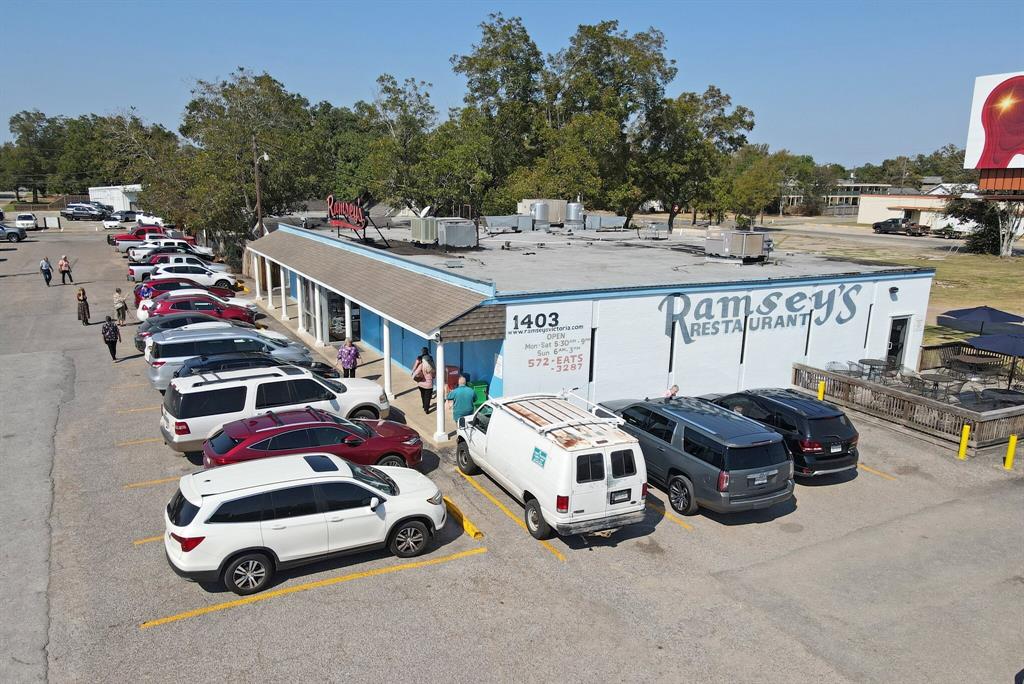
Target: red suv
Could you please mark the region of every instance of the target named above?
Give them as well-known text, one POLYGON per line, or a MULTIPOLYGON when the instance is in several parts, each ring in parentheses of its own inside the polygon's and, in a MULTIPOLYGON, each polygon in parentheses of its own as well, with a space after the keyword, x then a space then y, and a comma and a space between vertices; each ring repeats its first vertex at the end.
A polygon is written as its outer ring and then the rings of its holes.
POLYGON ((308 408, 277 412, 271 411, 252 418, 227 423, 203 444, 204 466, 212 467, 272 456, 308 452, 322 452, 340 456, 359 465, 401 466, 414 467, 422 461, 422 441, 416 431, 399 423, 383 420, 362 420, 350 421, 321 409, 308 408))
POLYGON ((194 311, 202 313, 225 320, 236 320, 248 323, 255 323, 255 312, 247 308, 224 303, 210 296, 200 294, 176 295, 174 291, 157 296, 149 310, 149 316, 152 317, 194 311))
POLYGON ((143 298, 138 294, 144 286, 149 286, 154 292, 152 299, 164 293, 180 289, 203 289, 218 297, 227 298, 236 296, 235 292, 226 288, 207 287, 189 279, 176 277, 150 279, 134 287, 135 308, 137 308, 143 298))

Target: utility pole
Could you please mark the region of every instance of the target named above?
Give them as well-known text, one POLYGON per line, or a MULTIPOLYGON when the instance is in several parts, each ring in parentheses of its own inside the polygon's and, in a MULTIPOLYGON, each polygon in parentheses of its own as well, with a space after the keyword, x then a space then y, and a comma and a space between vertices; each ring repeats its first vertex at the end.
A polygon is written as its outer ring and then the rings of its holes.
POLYGON ((263 223, 263 214, 261 200, 261 188, 259 164, 259 158, 255 133, 252 133, 252 147, 254 158, 255 197, 255 208, 258 228, 259 227, 262 234, 264 228, 263 223))

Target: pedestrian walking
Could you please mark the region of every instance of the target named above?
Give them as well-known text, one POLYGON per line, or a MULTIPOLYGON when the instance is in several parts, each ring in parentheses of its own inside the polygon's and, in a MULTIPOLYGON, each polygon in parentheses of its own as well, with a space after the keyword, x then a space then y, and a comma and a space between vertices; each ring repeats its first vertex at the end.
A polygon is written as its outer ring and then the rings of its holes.
POLYGON ((359 349, 355 346, 350 338, 346 338, 342 347, 340 347, 337 354, 337 358, 341 367, 344 378, 355 378, 355 372, 360 354, 359 349))
POLYGON ((476 395, 475 391, 467 385, 466 377, 460 375, 458 379, 458 386, 449 392, 446 398, 447 404, 450 408, 454 422, 458 426, 460 419, 473 414, 474 406, 476 395))
POLYGON ((52 279, 52 266, 47 257, 44 257, 39 264, 39 269, 42 274, 47 287, 49 287, 52 279))
POLYGON ((71 265, 68 259, 67 255, 62 255, 61 259, 58 262, 58 271, 60 272, 62 280, 62 285, 67 284, 67 280, 74 284, 72 273, 71 265))
MULTIPOLYGON (((434 389, 435 370, 432 359, 428 353, 423 353, 416 361, 412 370, 412 379, 416 384, 420 394, 423 410, 425 414, 430 414, 430 402, 434 389)), ((425 348, 423 352, 428 352, 425 348)))
POLYGON ((79 287, 76 293, 77 305, 78 312, 77 316, 84 326, 89 326, 90 310, 87 295, 83 287, 79 287))
POLYGON ((117 343, 121 341, 121 334, 119 328, 110 316, 106 316, 101 332, 102 337, 109 350, 112 362, 117 362, 117 343))
POLYGON ((114 307, 114 311, 117 321, 117 325, 123 327, 125 324, 126 315, 128 308, 126 297, 122 292, 121 288, 115 288, 115 292, 113 296, 114 307))

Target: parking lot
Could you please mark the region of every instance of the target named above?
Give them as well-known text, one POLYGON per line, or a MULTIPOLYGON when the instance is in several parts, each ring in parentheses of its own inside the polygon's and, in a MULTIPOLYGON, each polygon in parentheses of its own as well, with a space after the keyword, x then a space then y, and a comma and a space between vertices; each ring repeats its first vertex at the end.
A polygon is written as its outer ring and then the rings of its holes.
POLYGON ((536 541, 523 529, 521 507, 485 476, 463 477, 447 452, 428 460, 429 475, 484 535, 473 539, 451 519, 431 552, 410 561, 369 553, 281 574, 271 590, 248 598, 182 581, 169 569, 162 553, 163 509, 181 475, 198 467, 163 446, 158 430, 160 396, 146 382, 144 361, 128 343, 121 345, 122 362, 111 364, 96 324, 84 328, 75 318, 74 287, 45 287, 36 269, 40 258, 72 257, 76 282, 89 291, 94 321, 102 321, 115 287, 124 287, 124 261, 85 223, 68 230, 33 233, 25 242, 0 248, 0 380, 6 404, 0 415, 0 444, 5 464, 0 509, 10 529, 3 550, 3 679, 201 681, 258 677, 272 681, 309 679, 504 681, 513 679, 707 681, 1010 681, 1024 666, 1024 484, 1020 469, 1004 472, 998 459, 958 462, 954 454, 859 417, 862 468, 852 474, 798 486, 794 500, 765 511, 732 515, 704 513, 684 518, 665 510, 665 492, 652 487, 645 522, 610 535, 536 541))

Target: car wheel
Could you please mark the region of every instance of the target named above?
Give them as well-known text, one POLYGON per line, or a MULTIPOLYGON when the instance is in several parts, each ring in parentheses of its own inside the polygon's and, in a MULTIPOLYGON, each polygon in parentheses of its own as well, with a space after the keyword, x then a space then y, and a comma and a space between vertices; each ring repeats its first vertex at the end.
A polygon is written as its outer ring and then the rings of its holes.
POLYGON ((376 465, 388 467, 406 467, 407 465, 405 461, 401 456, 394 454, 383 456, 377 463, 376 465))
POLYGON ((456 454, 458 467, 461 472, 467 475, 474 475, 479 474, 480 470, 474 461, 470 453, 466 442, 460 440, 457 446, 456 454))
POLYGON ((14 242, 18 242, 19 240, 19 236, 15 234, 9 234, 7 237, 8 241, 13 243, 14 242))
POLYGON ((274 573, 273 564, 266 555, 259 553, 244 554, 227 565, 224 572, 222 579, 226 588, 239 595, 250 595, 263 590, 268 584, 274 573))
POLYGON ((537 499, 530 499, 526 504, 524 514, 526 525, 529 532, 535 539, 542 540, 549 538, 552 532, 550 525, 544 520, 540 505, 537 499))
POLYGON ((215 287, 225 289, 231 289, 231 283, 227 280, 222 279, 215 282, 215 287))
POLYGON ((392 534, 390 545, 390 553, 402 558, 406 558, 421 555, 426 549, 430 534, 425 524, 417 520, 413 520, 399 524, 392 534))
POLYGON ((351 419, 376 419, 379 415, 371 409, 367 408, 360 408, 352 413, 349 417, 351 419))
POLYGON ((693 486, 690 480, 684 476, 680 475, 675 475, 668 481, 668 492, 669 502, 674 511, 683 515, 693 515, 697 510, 698 506, 693 494, 693 486))

